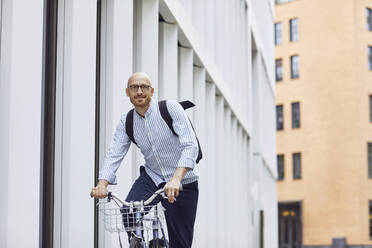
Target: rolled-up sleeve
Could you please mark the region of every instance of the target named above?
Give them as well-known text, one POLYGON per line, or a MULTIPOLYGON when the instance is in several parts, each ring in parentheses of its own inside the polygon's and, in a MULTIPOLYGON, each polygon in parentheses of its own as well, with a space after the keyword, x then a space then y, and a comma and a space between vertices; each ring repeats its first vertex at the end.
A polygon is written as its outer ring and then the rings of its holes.
POLYGON ((131 142, 129 138, 126 133, 125 126, 126 115, 123 115, 118 124, 115 131, 112 142, 107 153, 104 161, 104 165, 102 169, 99 173, 98 179, 103 179, 109 182, 109 184, 117 184, 117 179, 115 174, 119 167, 130 146, 131 142))
POLYGON ((170 114, 173 120, 173 127, 179 138, 180 143, 182 151, 180 159, 179 159, 177 167, 184 167, 193 169, 195 166, 198 153, 198 146, 196 138, 195 133, 192 127, 189 119, 186 113, 182 107, 178 102, 174 101, 167 101, 167 106, 170 114))

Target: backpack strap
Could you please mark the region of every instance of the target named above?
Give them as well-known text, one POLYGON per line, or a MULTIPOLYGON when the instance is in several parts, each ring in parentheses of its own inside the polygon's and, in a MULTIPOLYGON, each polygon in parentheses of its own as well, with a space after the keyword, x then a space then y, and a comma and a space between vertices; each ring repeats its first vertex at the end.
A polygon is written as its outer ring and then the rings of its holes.
POLYGON ((138 146, 134 138, 133 131, 133 123, 134 109, 131 109, 128 113, 126 117, 125 127, 127 135, 132 142, 138 146))
POLYGON ((178 137, 178 135, 175 131, 173 127, 173 120, 169 112, 166 104, 166 100, 163 100, 158 102, 159 108, 160 113, 162 117, 170 129, 171 129, 172 133, 178 137))
MULTIPOLYGON (((159 106, 159 110, 163 119, 171 130, 174 135, 178 137, 178 135, 175 131, 173 127, 173 120, 169 112, 166 104, 166 100, 163 100, 158 102, 159 106)), ((202 158, 202 152, 199 141, 194 128, 189 118, 190 123, 195 134, 196 139, 198 144, 198 155, 196 161, 196 163, 200 163, 199 162, 202 158)), ((186 109, 196 106, 190 101, 183 101, 178 103, 184 108, 182 109, 186 109)))

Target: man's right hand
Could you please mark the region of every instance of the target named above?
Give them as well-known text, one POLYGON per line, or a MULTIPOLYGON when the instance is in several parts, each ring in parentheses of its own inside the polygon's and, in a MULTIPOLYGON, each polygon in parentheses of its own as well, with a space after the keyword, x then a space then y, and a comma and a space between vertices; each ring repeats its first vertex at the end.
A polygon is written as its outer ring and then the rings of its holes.
POLYGON ((107 195, 107 188, 108 182, 105 180, 100 180, 97 185, 96 187, 92 188, 91 195, 92 196, 95 198, 105 198, 107 195))

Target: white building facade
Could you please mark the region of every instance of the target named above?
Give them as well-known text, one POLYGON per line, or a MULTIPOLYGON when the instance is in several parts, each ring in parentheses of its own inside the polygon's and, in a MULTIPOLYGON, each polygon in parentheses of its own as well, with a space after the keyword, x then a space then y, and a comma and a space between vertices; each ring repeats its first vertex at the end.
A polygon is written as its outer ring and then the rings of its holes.
MULTIPOLYGON (((194 124, 205 156, 197 167, 200 175, 199 188, 200 192, 193 247, 262 247, 273 248, 278 247, 275 128, 275 106, 273 20, 274 0, 48 0, 0 0, 1 47, 0 59, 0 193, 2 200, 0 207, 0 248, 38 247, 78 248, 85 247, 119 247, 117 237, 104 232, 93 201, 88 195, 96 181, 115 128, 121 115, 133 108, 125 95, 127 78, 135 71, 145 71, 150 77, 158 99, 192 100, 197 106, 187 111, 194 124)), ((138 175, 143 159, 133 144, 118 171, 118 186, 110 186, 112 190, 124 196, 138 175)))

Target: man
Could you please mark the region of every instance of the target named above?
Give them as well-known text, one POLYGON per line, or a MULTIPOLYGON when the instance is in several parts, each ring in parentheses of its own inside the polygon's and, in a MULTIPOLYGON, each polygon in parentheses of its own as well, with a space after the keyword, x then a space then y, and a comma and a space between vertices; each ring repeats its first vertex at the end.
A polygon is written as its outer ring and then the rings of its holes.
MULTIPOLYGON (((126 90, 126 94, 134 106, 135 110, 133 116, 133 136, 145 159, 145 164, 141 169, 140 175, 133 185, 125 201, 146 200, 155 191, 165 183, 164 189, 169 200, 162 200, 162 205, 166 208, 165 214, 169 236, 170 248, 182 248, 191 247, 198 199, 198 175, 194 169, 198 152, 198 144, 189 119, 180 104, 175 101, 167 101, 167 108, 173 120, 173 127, 178 136, 174 135, 163 119, 159 111, 158 102, 152 98, 154 92, 149 78, 144 72, 136 72, 129 78, 126 90), (183 189, 180 193, 179 190, 181 183, 183 189)), ((92 190, 92 195, 97 198, 103 198, 107 195, 107 184, 116 184, 116 178, 115 174, 128 150, 131 143, 125 129, 126 114, 123 114, 116 129, 111 146, 106 156, 103 169, 99 172, 99 182, 92 190)))

